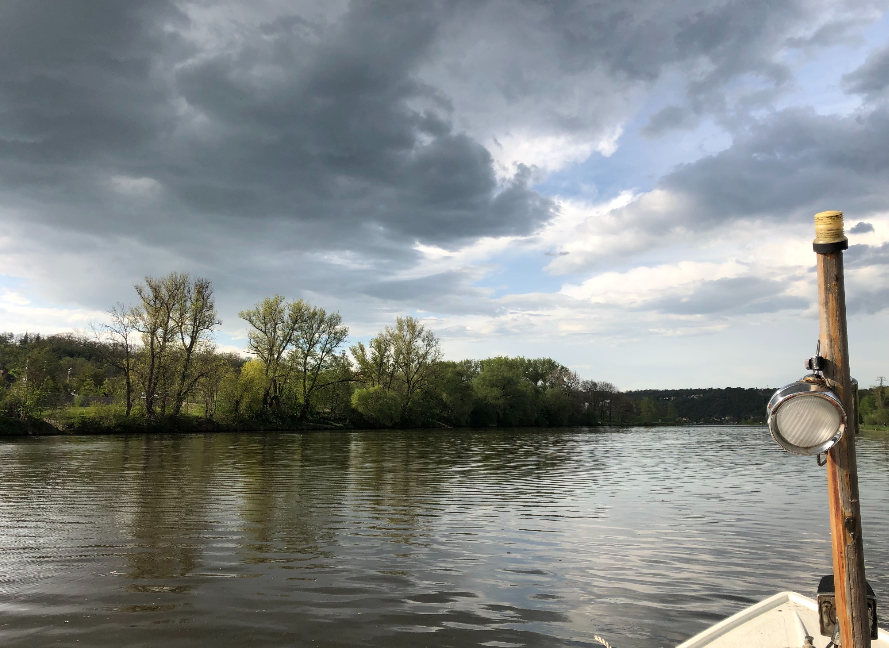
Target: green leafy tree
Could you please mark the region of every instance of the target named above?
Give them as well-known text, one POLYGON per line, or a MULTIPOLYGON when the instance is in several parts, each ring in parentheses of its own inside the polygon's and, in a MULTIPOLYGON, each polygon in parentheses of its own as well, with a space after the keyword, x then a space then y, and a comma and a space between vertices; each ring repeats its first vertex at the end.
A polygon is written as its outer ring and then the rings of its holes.
POLYGON ((402 406, 398 394, 380 385, 356 389, 351 398, 352 407, 357 410, 370 424, 381 427, 390 427, 398 423, 402 410, 402 406))
POLYGON ((295 304, 299 314, 297 327, 293 342, 291 360, 299 375, 300 398, 301 406, 299 418, 305 420, 312 408, 312 400, 318 391, 329 387, 342 380, 351 380, 351 376, 335 375, 329 372, 338 362, 337 352, 348 336, 349 329, 342 324, 342 318, 338 312, 328 314, 323 308, 311 306, 301 300, 295 304))
POLYGON ((496 357, 480 361, 480 371, 473 381, 473 387, 478 405, 473 416, 479 423, 503 426, 536 425, 540 423, 540 412, 538 392, 534 384, 525 374, 526 364, 524 358, 496 357))
POLYGON ((293 367, 288 357, 300 324, 301 306, 296 302, 288 302, 281 294, 264 299, 252 309, 240 312, 239 317, 245 320, 252 327, 248 333, 248 350, 261 362, 264 378, 261 400, 263 409, 280 408, 285 389, 293 373, 293 367))
POLYGON ((657 407, 653 400, 649 397, 644 397, 640 404, 640 412, 643 423, 647 425, 653 422, 657 414, 657 407))
POLYGON ((437 420, 430 423, 437 424, 444 423, 451 426, 462 427, 470 424, 475 400, 475 393, 473 389, 473 380, 478 375, 479 367, 477 362, 469 360, 456 362, 450 361, 440 363, 433 389, 438 402, 430 406, 430 410, 436 410, 437 420))
POLYGON ((348 328, 342 324, 342 318, 338 312, 329 313, 302 300, 287 302, 280 294, 262 301, 252 309, 238 314, 253 327, 248 334, 248 348, 263 364, 266 380, 263 396, 263 408, 281 410, 292 381, 296 381, 294 399, 299 402, 299 418, 305 420, 312 410, 313 400, 319 391, 331 386, 329 370, 337 363, 337 353, 348 335, 348 328))
POLYGON ((331 420, 345 420, 349 418, 351 411, 351 397, 354 390, 355 374, 348 356, 343 352, 331 357, 328 368, 321 373, 319 381, 326 386, 318 391, 312 406, 331 420))
POLYGON ((358 370, 357 379, 367 386, 395 392, 401 408, 399 420, 404 423, 417 418, 420 413, 415 407, 429 389, 436 375, 442 356, 439 339, 418 320, 412 317, 398 317, 394 327, 389 327, 370 340, 368 347, 360 342, 351 348, 358 370))
POLYGON ((401 415, 404 420, 419 395, 427 389, 436 373, 442 354, 438 338, 414 317, 398 317, 394 328, 387 331, 392 345, 392 356, 401 404, 401 415))
POLYGON ((174 272, 163 278, 146 277, 145 282, 135 287, 142 303, 130 312, 135 321, 134 327, 141 335, 141 361, 138 365, 146 414, 151 418, 166 414, 169 403, 174 415, 179 414, 183 405, 196 384, 204 376, 199 368, 207 365, 196 360, 196 356, 213 352, 211 339, 214 328, 220 323, 217 317, 211 284, 208 280, 174 272))
POLYGON ((216 411, 225 419, 234 420, 252 419, 260 417, 265 409, 264 400, 268 383, 264 363, 256 358, 244 363, 239 370, 232 369, 225 372, 220 381, 218 391, 216 411))
POLYGON ((396 374, 396 367, 394 359, 394 350, 389 328, 388 328, 371 339, 367 347, 360 341, 350 349, 358 369, 358 376, 362 383, 371 386, 380 386, 392 390, 396 374))
POLYGON ((37 341, 30 345, 30 340, 24 344, 30 346, 21 353, 19 366, 13 368, 11 372, 14 382, 7 388, 4 403, 4 408, 8 415, 24 420, 37 417, 43 409, 54 390, 53 380, 50 372, 55 363, 48 349, 39 343, 39 336, 37 341))

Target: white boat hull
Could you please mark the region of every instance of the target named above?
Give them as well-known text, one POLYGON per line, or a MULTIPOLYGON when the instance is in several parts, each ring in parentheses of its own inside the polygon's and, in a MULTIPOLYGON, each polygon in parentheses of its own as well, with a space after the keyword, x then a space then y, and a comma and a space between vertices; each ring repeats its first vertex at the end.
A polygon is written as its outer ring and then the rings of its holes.
MULTIPOLYGON (((684 642, 678 648, 802 648, 806 635, 812 636, 815 648, 825 648, 831 639, 820 636, 817 603, 813 600, 793 592, 782 592, 739 612, 684 642)), ((881 629, 877 640, 872 640, 872 648, 889 648, 889 634, 881 629)))

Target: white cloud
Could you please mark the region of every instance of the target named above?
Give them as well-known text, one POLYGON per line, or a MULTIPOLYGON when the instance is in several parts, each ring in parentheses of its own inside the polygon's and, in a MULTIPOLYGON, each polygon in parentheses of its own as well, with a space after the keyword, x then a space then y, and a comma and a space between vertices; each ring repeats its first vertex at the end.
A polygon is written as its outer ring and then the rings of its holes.
POLYGON ((70 308, 44 307, 32 305, 21 297, 7 291, 0 295, 0 319, 3 330, 18 333, 28 331, 48 334, 87 329, 91 323, 96 323, 105 319, 107 313, 81 308, 70 308))
POLYGON ((512 177, 518 164, 532 166, 545 173, 550 173, 564 168, 572 164, 583 162, 596 152, 607 158, 617 151, 619 138, 623 132, 623 124, 616 124, 604 134, 581 136, 575 133, 552 134, 543 132, 537 133, 530 131, 510 131, 497 133, 490 135, 488 148, 495 160, 496 168, 501 179, 512 177))
POLYGON ((620 306, 644 307, 645 303, 677 291, 684 292, 691 286, 703 281, 737 277, 749 273, 749 267, 733 259, 721 264, 706 262, 685 261, 651 267, 638 267, 625 272, 607 272, 592 276, 579 285, 566 284, 560 292, 576 299, 588 301, 592 303, 605 303, 620 306))
POLYGON ((29 299, 17 292, 11 291, 7 289, 3 289, 0 293, 0 304, 10 304, 18 306, 24 306, 30 303, 29 299))

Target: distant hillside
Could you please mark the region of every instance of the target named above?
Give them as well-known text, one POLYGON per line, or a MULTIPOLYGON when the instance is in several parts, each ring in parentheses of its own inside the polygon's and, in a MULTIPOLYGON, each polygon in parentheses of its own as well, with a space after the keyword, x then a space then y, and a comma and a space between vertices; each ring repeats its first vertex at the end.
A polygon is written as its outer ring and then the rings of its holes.
POLYGON ((633 402, 642 422, 648 423, 766 423, 766 406, 770 397, 774 392, 774 388, 706 388, 707 389, 643 390, 624 392, 633 402))

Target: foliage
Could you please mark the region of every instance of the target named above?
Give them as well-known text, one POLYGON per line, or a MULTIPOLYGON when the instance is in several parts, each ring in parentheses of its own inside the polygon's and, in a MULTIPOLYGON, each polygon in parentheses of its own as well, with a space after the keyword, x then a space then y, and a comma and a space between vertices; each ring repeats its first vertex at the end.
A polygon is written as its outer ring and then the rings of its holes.
POLYGON ((212 287, 208 280, 174 272, 163 278, 146 277, 144 284, 138 284, 135 288, 141 302, 127 317, 132 318, 132 327, 141 334, 141 362, 135 363, 136 373, 141 386, 145 412, 149 418, 166 415, 169 406, 172 416, 177 416, 198 382, 215 368, 211 359, 214 349, 211 341, 214 328, 220 324, 216 313, 212 287))
POLYGON ((302 300, 287 302, 283 296, 276 295, 260 302, 252 309, 238 313, 252 327, 248 335, 248 348, 262 364, 265 377, 262 398, 263 410, 277 410, 275 414, 280 414, 292 380, 296 382, 296 392, 290 400, 299 403, 298 419, 305 420, 313 410, 313 400, 319 392, 339 381, 330 372, 338 363, 337 352, 348 335, 348 328, 342 325, 342 319, 338 312, 328 314, 323 308, 313 306, 302 300))
POLYGON ((253 419, 260 417, 265 409, 263 400, 266 394, 266 389, 268 384, 265 365, 261 360, 255 359, 242 364, 239 371, 232 370, 227 371, 220 381, 218 393, 218 403, 217 410, 220 415, 229 420, 253 419))
POLYGON ((877 380, 877 384, 868 389, 861 389, 859 395, 859 410, 860 422, 866 426, 875 426, 884 427, 889 426, 889 386, 884 385, 886 379, 880 376, 877 380))
POLYGON ((380 385, 357 389, 352 395, 351 402, 356 411, 371 425, 377 427, 390 427, 398 422, 402 409, 401 401, 397 393, 380 385))
MULTIPOLYGON (((349 330, 338 313, 275 294, 238 313, 248 323, 247 361, 238 354, 222 353, 213 342, 218 320, 212 286, 208 280, 173 272, 162 278, 147 277, 136 287, 136 305, 115 304, 106 321, 93 327, 90 336, 68 334, 52 336, 0 334, 0 415, 28 425, 9 424, 3 429, 35 429, 31 423, 44 419, 71 431, 170 429, 209 430, 221 425, 261 428, 304 427, 314 425, 391 427, 542 426, 625 424, 639 417, 633 403, 610 383, 585 380, 552 358, 499 357, 455 362, 444 360, 439 338, 416 317, 400 317, 367 341, 359 340, 345 350, 349 330)), ((663 407, 652 395, 640 410, 645 421, 661 420, 663 407)))
POLYGON ((481 361, 479 373, 472 382, 478 405, 473 410, 473 422, 480 425, 512 426, 525 425, 536 425, 542 422, 539 418, 540 409, 538 386, 526 375, 527 361, 523 358, 510 358, 502 356, 481 361))
POLYGON ((634 407, 630 420, 644 424, 659 423, 685 424, 687 423, 708 424, 731 423, 766 423, 766 405, 774 390, 768 389, 740 388, 709 388, 704 389, 644 390, 625 392, 634 407))
POLYGON ((399 420, 404 423, 417 423, 422 417, 419 405, 429 391, 436 379, 442 355, 439 339, 414 317, 398 317, 395 327, 388 327, 370 340, 368 347, 360 342, 351 349, 358 368, 358 380, 366 385, 393 392, 400 403, 399 420))

